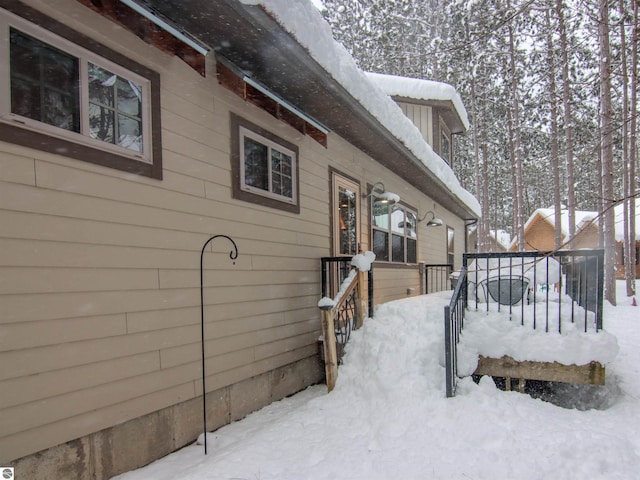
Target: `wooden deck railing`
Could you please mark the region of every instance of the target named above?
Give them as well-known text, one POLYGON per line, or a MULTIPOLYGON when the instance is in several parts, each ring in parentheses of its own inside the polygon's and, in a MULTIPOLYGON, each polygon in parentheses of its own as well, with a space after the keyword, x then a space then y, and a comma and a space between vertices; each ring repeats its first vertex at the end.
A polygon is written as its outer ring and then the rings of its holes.
POLYGON ((364 291, 366 280, 365 272, 361 272, 353 268, 342 283, 340 289, 334 298, 329 301, 321 301, 320 306, 322 319, 323 351, 327 387, 329 392, 334 388, 338 374, 338 366, 344 353, 352 331, 361 327, 368 312, 364 291))

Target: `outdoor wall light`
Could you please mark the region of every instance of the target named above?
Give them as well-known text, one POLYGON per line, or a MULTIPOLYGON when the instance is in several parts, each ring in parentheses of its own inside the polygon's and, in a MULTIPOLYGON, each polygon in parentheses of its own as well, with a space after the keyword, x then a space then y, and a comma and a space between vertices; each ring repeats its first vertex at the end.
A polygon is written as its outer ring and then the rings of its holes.
POLYGON ((362 198, 366 198, 375 195, 375 202, 381 204, 392 205, 400 201, 400 196, 394 193, 386 191, 383 182, 377 182, 372 186, 369 194, 362 194, 362 198))
POLYGON ((434 212, 432 211, 428 211, 422 218, 417 221, 420 222, 424 221, 429 214, 431 214, 432 218, 426 223, 426 227, 433 227, 442 226, 444 223, 442 219, 436 217, 434 212))

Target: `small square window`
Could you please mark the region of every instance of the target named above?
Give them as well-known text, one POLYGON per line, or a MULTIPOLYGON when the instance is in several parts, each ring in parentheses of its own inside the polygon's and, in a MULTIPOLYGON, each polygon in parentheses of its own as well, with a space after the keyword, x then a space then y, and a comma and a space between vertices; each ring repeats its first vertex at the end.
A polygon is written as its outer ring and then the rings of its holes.
POLYGON ((299 212, 298 195, 298 150, 296 146, 239 117, 231 115, 232 139, 232 152, 233 190, 234 198, 252 202, 297 213, 299 212))

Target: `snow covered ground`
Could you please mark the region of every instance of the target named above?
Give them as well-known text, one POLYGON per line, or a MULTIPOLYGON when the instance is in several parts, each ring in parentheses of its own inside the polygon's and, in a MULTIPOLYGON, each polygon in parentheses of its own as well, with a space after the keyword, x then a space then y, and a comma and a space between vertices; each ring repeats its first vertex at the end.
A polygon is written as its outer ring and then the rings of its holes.
POLYGON ((361 330, 354 332, 334 391, 328 395, 323 384, 271 405, 208 436, 209 455, 205 456, 201 445, 192 445, 146 467, 115 478, 122 480, 195 480, 214 479, 237 480, 434 479, 459 480, 622 479, 640 478, 640 307, 633 307, 624 295, 623 283, 619 283, 618 307, 605 306, 605 330, 617 338, 619 353, 607 366, 606 386, 561 386, 543 395, 553 397, 554 404, 522 394, 497 390, 491 379, 483 379, 478 386, 469 379, 460 381, 456 398, 445 399, 442 314, 450 292, 412 298, 382 305, 361 330))

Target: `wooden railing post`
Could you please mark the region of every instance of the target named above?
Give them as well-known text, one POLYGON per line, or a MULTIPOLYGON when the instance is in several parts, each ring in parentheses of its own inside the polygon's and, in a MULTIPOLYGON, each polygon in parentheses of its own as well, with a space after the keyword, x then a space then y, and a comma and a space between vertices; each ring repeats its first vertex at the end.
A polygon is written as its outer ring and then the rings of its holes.
POLYGON ((338 372, 337 359, 336 344, 334 324, 334 313, 333 306, 321 306, 322 325, 323 343, 325 366, 326 381, 328 392, 332 391, 337 380, 338 372))
POLYGON ((358 277, 356 297, 356 301, 357 309, 355 321, 355 329, 358 329, 362 327, 367 314, 367 300, 365 295, 365 291, 364 287, 367 276, 366 272, 358 271, 358 277))

